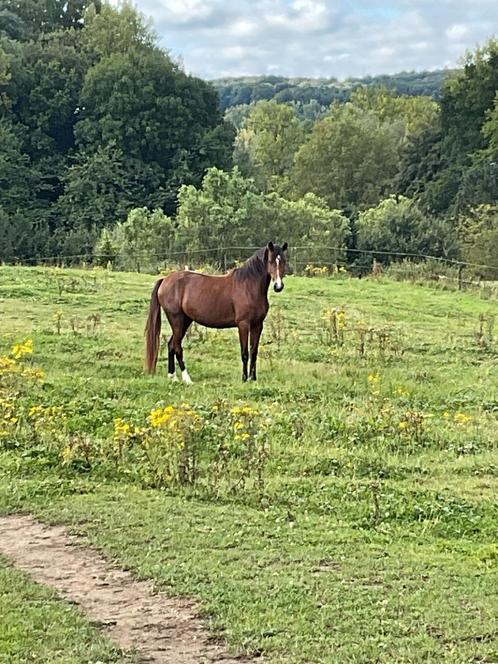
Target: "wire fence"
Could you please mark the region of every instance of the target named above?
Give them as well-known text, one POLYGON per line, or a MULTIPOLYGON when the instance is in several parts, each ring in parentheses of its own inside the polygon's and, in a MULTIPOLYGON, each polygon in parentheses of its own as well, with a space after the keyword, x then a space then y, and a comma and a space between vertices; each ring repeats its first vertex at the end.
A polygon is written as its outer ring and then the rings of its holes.
MULTIPOLYGON (((316 258, 324 265, 351 265, 353 261, 347 256, 367 257, 371 259, 379 256, 411 259, 417 262, 430 260, 449 265, 486 270, 498 270, 498 265, 480 264, 451 258, 420 253, 395 251, 387 249, 363 249, 332 246, 315 246, 304 245, 292 247, 290 251, 291 261, 301 264, 308 264, 316 258), (333 254, 333 258, 329 260, 323 259, 328 254, 333 254)), ((227 265, 234 260, 233 255, 243 252, 248 259, 260 246, 233 245, 224 247, 176 250, 168 252, 160 257, 155 256, 151 259, 151 250, 133 251, 133 257, 148 257, 154 262, 170 263, 180 259, 204 257, 214 257, 219 261, 220 254, 227 265)), ((119 253, 109 254, 90 251, 85 253, 21 258, 14 258, 4 262, 8 264, 37 264, 52 263, 59 264, 78 261, 94 263, 102 259, 130 258, 131 254, 119 253)))

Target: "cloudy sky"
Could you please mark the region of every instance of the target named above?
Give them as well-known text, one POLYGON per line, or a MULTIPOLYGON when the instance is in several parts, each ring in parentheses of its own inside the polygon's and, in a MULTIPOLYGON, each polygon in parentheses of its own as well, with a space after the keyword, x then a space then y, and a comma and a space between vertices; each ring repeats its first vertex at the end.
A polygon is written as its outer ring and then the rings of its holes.
POLYGON ((498 0, 349 0, 183 0, 134 0, 138 9, 153 20, 162 44, 174 57, 181 58, 187 71, 208 78, 243 75, 276 74, 288 76, 345 77, 413 70, 441 68, 455 65, 466 49, 472 49, 498 33, 498 0))

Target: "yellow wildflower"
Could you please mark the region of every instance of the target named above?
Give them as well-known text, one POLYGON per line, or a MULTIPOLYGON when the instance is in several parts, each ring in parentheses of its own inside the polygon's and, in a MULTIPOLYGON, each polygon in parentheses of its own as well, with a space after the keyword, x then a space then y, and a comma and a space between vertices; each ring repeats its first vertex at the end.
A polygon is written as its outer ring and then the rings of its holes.
POLYGON ((63 463, 65 464, 69 463, 72 459, 73 455, 71 447, 67 445, 63 448, 62 455, 63 463))
POLYGON ((464 425, 472 421, 472 416, 466 414, 461 412, 459 412, 454 415, 454 419, 457 424, 460 425, 464 425))
POLYGON ((11 353, 15 359, 21 359, 24 355, 33 353, 33 342, 31 339, 27 339, 25 342, 14 345, 11 350, 11 353))
POLYGON ((16 364, 16 360, 12 358, 8 357, 0 357, 0 369, 3 370, 8 370, 13 368, 16 364))

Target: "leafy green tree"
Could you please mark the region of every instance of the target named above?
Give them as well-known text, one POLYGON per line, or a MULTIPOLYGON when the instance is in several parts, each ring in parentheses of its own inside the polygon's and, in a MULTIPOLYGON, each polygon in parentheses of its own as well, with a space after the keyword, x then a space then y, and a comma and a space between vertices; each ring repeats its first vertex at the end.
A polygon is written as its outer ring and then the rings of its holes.
POLYGON ((34 40, 42 34, 53 32, 59 29, 82 29, 86 9, 92 5, 97 12, 100 8, 101 4, 100 0, 1 0, 0 7, 0 32, 4 32, 13 39, 24 40, 34 40))
POLYGON ((338 210, 330 209, 324 200, 312 193, 307 193, 303 198, 296 200, 287 200, 274 192, 265 196, 264 201, 265 205, 262 215, 263 225, 268 236, 285 239, 291 247, 306 247, 306 261, 326 261, 333 262, 345 257, 345 250, 351 236, 350 223, 347 217, 338 210))
POLYGON ((234 260, 246 257, 248 249, 262 246, 267 240, 287 241, 292 246, 315 244, 324 247, 345 247, 350 234, 348 220, 338 210, 330 210, 324 201, 313 194, 308 194, 302 199, 290 202, 275 192, 264 194, 258 191, 252 179, 244 178, 236 167, 230 174, 213 167, 207 172, 201 189, 185 185, 180 192, 180 205, 177 218, 176 246, 186 251, 201 250, 208 252, 209 258, 223 262, 225 257, 234 260))
POLYGON ((246 174, 254 177, 257 184, 263 191, 281 190, 283 186, 283 179, 292 166, 295 154, 304 141, 305 135, 303 126, 292 107, 278 103, 262 101, 256 104, 252 109, 237 137, 235 148, 235 160, 246 174))
MULTIPOLYGON (((429 147, 428 151, 421 155, 415 151, 405 155, 403 173, 400 179, 406 183, 409 179, 409 171, 418 167, 414 164, 420 155, 418 170, 420 174, 416 184, 420 205, 432 213, 458 212, 464 205, 477 204, 481 191, 485 201, 494 201, 495 187, 485 184, 483 188, 479 182, 480 176, 487 181, 493 176, 489 165, 495 160, 493 154, 486 154, 493 135, 493 108, 498 86, 498 39, 492 39, 483 47, 466 55, 462 68, 454 72, 448 79, 444 87, 441 102, 440 127, 438 141, 429 147), (470 188, 477 182, 477 190, 473 193, 470 188)), ((401 191, 409 193, 413 186, 400 186, 401 191)))
POLYGON ((226 121, 233 125, 238 132, 243 128, 245 122, 253 107, 253 105, 245 104, 239 104, 239 105, 228 108, 225 112, 224 116, 226 121))
POLYGON ((43 187, 39 172, 32 165, 29 156, 22 150, 22 142, 15 129, 15 125, 8 120, 0 118, 0 205, 9 212, 16 212, 22 210, 30 211, 33 207, 36 196, 43 187))
MULTIPOLYGON (((150 27, 128 1, 117 6, 84 0, 0 0, 0 37, 2 32, 0 55, 0 116, 10 123, 18 144, 16 149, 26 167, 27 177, 23 179, 16 174, 12 153, 3 196, 22 200, 28 216, 32 208, 38 216, 41 238, 38 244, 54 254, 85 253, 91 251, 102 227, 125 219, 129 210, 135 207, 162 208, 170 213, 176 209, 178 189, 184 183, 200 183, 204 173, 212 164, 230 167, 234 128, 223 120, 216 93, 209 84, 185 74, 155 43, 155 37, 150 27), (46 226, 40 219, 49 221, 50 238, 47 243, 46 226)), ((3 151, 11 150, 7 141, 3 151)))
POLYGON ((160 263, 169 256, 174 240, 174 227, 172 219, 168 217, 159 208, 151 212, 146 208, 133 208, 129 213, 125 222, 119 223, 111 229, 103 229, 95 248, 95 258, 98 263, 105 265, 109 261, 113 262, 119 268, 131 269, 139 271, 144 268, 151 269, 157 269, 160 263))
POLYGON ((486 147, 485 138, 482 132, 482 128, 489 112, 493 107, 498 87, 498 39, 493 38, 485 46, 467 54, 464 60, 463 68, 456 70, 448 79, 445 85, 441 102, 441 120, 444 136, 444 148, 454 160, 462 159, 474 151, 486 147))
POLYGON ((165 188, 164 172, 157 166, 145 164, 141 161, 126 157, 123 151, 111 144, 105 147, 99 148, 93 153, 80 153, 77 161, 67 170, 63 195, 59 199, 57 206, 64 222, 62 228, 66 230, 70 227, 81 227, 98 232, 106 225, 112 225, 117 220, 126 218, 128 211, 138 203, 152 208, 164 205, 171 194, 165 188))
POLYGON ((9 69, 9 59, 5 51, 0 47, 0 114, 6 111, 10 106, 10 100, 6 93, 3 90, 10 80, 11 76, 9 69))
POLYGON ((116 53, 125 53, 133 49, 141 49, 150 50, 155 48, 156 36, 151 26, 130 2, 122 2, 118 9, 106 3, 99 9, 94 5, 90 5, 85 14, 84 27, 82 31, 82 45, 96 56, 98 60, 116 53))
POLYGON ((372 252, 380 252, 373 255, 382 261, 399 259, 399 253, 430 255, 441 257, 454 257, 457 252, 457 244, 455 235, 449 222, 441 218, 433 218, 423 214, 414 202, 408 198, 392 196, 380 202, 377 206, 360 213, 357 222, 357 248, 372 252))
POLYGON ((351 104, 365 111, 374 113, 382 123, 400 123, 400 136, 401 142, 405 142, 419 135, 427 129, 434 126, 439 116, 439 104, 429 97, 419 96, 400 96, 384 87, 377 88, 364 86, 354 91, 351 97, 351 104))
POLYGON ((452 209, 455 211, 463 211, 484 204, 493 204, 498 202, 498 149, 489 148, 475 152, 472 156, 472 160, 469 166, 464 169, 459 181, 458 189, 452 201, 452 209))
POLYGON ((0 202, 0 260, 5 261, 24 260, 44 254, 49 244, 51 234, 47 218, 43 213, 37 213, 33 210, 17 210, 9 213, 0 202))
MULTIPOLYGON (((85 53, 80 49, 77 30, 59 30, 58 32, 48 33, 38 40, 24 43, 4 41, 9 63, 9 75, 2 85, 9 102, 3 106, 3 114, 11 127, 11 132, 17 143, 18 165, 22 164, 22 177, 12 167, 7 173, 3 196, 3 201, 15 191, 19 207, 23 212, 22 230, 17 226, 16 235, 24 238, 23 243, 15 248, 15 255, 26 256, 29 248, 38 252, 58 253, 60 246, 53 240, 58 236, 65 244, 69 240, 58 230, 60 223, 55 206, 63 190, 65 173, 69 154, 74 150, 74 126, 77 120, 78 100, 83 78, 89 63, 85 53)), ((12 224, 18 224, 19 213, 11 211, 12 224)), ((12 143, 3 142, 4 150, 12 143)))
POLYGON ((258 225, 260 221, 261 198, 252 180, 244 178, 236 167, 231 174, 216 168, 210 168, 206 174, 200 188, 190 185, 181 186, 179 196, 177 243, 179 247, 187 247, 191 250, 212 250, 214 259, 223 260, 223 248, 230 247, 255 246, 257 236, 259 242, 261 229, 258 225))
MULTIPOLYGON (((7 43, 11 78, 4 87, 10 102, 4 113, 11 123, 27 166, 25 176, 21 180, 13 174, 9 175, 11 187, 19 189, 27 225, 32 213, 33 223, 30 240, 25 246, 50 247, 47 243, 47 225, 49 221, 52 234, 56 234, 60 223, 55 207, 62 192, 69 154, 74 148, 74 126, 77 119, 78 97, 87 66, 86 55, 78 48, 78 33, 73 29, 45 35, 42 39, 21 44, 7 43)), ((58 248, 51 244, 50 253, 57 253, 58 248)))
POLYGON ((482 129, 482 133, 487 140, 490 148, 493 152, 498 152, 498 84, 492 108, 488 112, 486 121, 483 125, 482 129))
POLYGON ((454 208, 459 211, 466 210, 482 205, 498 203, 498 91, 497 91, 493 108, 488 112, 487 119, 482 128, 482 133, 489 147, 475 152, 471 155, 471 162, 468 167, 464 169, 459 188, 454 201, 454 208))
POLYGON ((316 124, 308 139, 298 151, 290 176, 291 185, 294 196, 300 197, 309 192, 313 192, 327 201, 330 208, 363 208, 377 203, 384 194, 389 192, 392 181, 397 171, 398 157, 398 135, 388 124, 382 124, 375 114, 362 111, 349 104, 333 108, 331 115, 316 124))
POLYGON ((29 157, 22 151, 22 142, 10 121, 0 118, 0 260, 10 260, 30 257, 43 250, 48 240, 47 206, 37 199, 43 187, 39 172, 31 163, 29 157))
POLYGON ((437 120, 433 125, 428 127, 409 142, 403 146, 400 157, 400 163, 395 185, 396 191, 409 197, 417 197, 422 194, 426 185, 437 177, 441 169, 443 157, 441 153, 442 141, 442 130, 437 120))
MULTIPOLYGON (((206 166, 221 161, 225 167, 233 138, 233 130, 224 124, 218 105, 215 91, 203 81, 186 75, 160 50, 133 50, 126 53, 115 53, 103 59, 88 71, 80 97, 81 117, 75 129, 79 148, 88 153, 98 146, 115 145, 128 157, 162 169, 175 184, 179 181, 200 182, 206 166), (174 174, 179 168, 181 172, 181 179, 174 174)), ((175 203, 175 191, 171 191, 170 205, 175 203)))
POLYGON ((477 266, 474 271, 484 278, 498 280, 498 205, 481 205, 471 210, 465 215, 461 216, 459 223, 459 236, 462 256, 464 260, 477 266))

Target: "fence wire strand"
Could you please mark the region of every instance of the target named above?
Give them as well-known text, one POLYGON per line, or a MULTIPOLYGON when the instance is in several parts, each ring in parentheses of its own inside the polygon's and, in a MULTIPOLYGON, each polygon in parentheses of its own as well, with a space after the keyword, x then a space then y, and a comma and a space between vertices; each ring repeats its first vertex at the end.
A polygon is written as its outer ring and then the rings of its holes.
MULTIPOLYGON (((308 258, 297 262, 303 265, 309 264, 315 261, 321 265, 330 265, 347 266, 353 263, 342 258, 338 258, 333 261, 325 261, 316 256, 317 252, 323 254, 329 252, 335 252, 340 255, 355 254, 373 257, 377 255, 393 256, 421 261, 433 260, 450 266, 488 270, 498 270, 498 265, 486 265, 438 256, 409 252, 400 252, 377 249, 373 250, 328 246, 312 247, 314 246, 302 246, 290 247, 291 258, 298 252, 307 252, 308 258)), ((244 252, 247 258, 261 247, 253 246, 234 246, 214 248, 179 250, 171 251, 160 257, 152 257, 152 262, 165 264, 181 256, 185 261, 194 256, 211 256, 222 257, 229 262, 234 262, 233 258, 228 256, 232 252, 244 252)), ((62 264, 68 261, 94 262, 109 259, 109 261, 126 258, 130 261, 132 257, 122 252, 112 255, 105 253, 87 252, 89 253, 10 259, 3 264, 32 264, 55 263, 62 264)), ((143 250, 132 253, 134 259, 150 257, 150 251, 143 250)))

